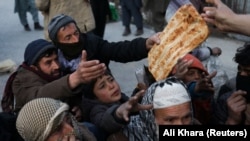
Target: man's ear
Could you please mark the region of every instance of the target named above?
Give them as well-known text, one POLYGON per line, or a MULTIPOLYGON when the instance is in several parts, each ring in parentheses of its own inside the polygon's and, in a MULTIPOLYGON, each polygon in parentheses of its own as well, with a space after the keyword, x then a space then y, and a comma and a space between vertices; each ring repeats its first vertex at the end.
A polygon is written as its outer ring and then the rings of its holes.
POLYGON ((34 65, 30 65, 30 67, 36 70, 38 70, 38 67, 34 65))

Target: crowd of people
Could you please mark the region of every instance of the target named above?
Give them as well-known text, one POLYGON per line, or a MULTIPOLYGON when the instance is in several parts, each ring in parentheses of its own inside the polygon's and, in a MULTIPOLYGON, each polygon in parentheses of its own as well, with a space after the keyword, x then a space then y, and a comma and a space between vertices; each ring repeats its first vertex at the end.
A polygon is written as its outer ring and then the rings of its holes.
MULTIPOLYGON (((0 115, 0 120, 7 121, 6 117, 10 121, 8 125, 0 124, 0 136, 7 140, 48 141, 124 141, 155 141, 159 139, 158 125, 250 125, 250 90, 248 85, 250 81, 250 43, 246 42, 243 46, 238 49, 232 58, 238 65, 237 75, 221 86, 218 97, 214 99, 215 86, 212 81, 217 72, 208 72, 202 61, 211 55, 218 56, 223 51, 218 47, 213 48, 207 47, 192 51, 179 59, 168 77, 163 80, 157 81, 153 78, 147 66, 143 67, 144 82, 138 83, 130 97, 122 91, 109 66, 110 61, 114 61, 124 63, 141 60, 147 58, 148 53, 155 44, 160 44, 160 31, 147 38, 136 38, 130 41, 110 42, 102 38, 105 28, 105 23, 101 18, 98 24, 96 19, 100 16, 97 9, 96 1, 92 0, 76 1, 75 5, 66 1, 59 4, 54 1, 45 1, 35 0, 37 8, 43 12, 44 18, 44 39, 37 39, 28 43, 25 49, 23 62, 8 79, 1 102, 3 111, 0 115), (8 127, 13 127, 10 131, 8 127)), ((205 0, 213 6, 203 6, 198 9, 205 21, 223 31, 232 32, 250 36, 250 14, 236 14, 220 0, 205 0)), ((137 27, 136 35, 143 35, 143 26, 141 22, 141 15, 136 14, 140 8, 142 1, 132 6, 129 1, 122 1, 122 8, 126 8, 128 15, 122 18, 134 17, 137 27)), ((123 19, 125 29, 123 36, 130 34, 129 23, 130 19, 123 19)), ((108 14, 107 10, 104 15, 108 14)))

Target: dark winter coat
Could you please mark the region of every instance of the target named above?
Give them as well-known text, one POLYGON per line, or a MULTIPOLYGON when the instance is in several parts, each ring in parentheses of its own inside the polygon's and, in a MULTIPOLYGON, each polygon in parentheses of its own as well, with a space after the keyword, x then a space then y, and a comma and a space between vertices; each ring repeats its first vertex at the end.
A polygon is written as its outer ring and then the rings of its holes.
MULTIPOLYGON (((147 57, 148 50, 146 48, 146 39, 144 38, 137 38, 133 40, 129 41, 125 40, 126 41, 114 42, 109 42, 93 34, 89 33, 90 34, 82 34, 84 41, 83 49, 86 50, 87 54, 87 60, 93 60, 98 59, 101 63, 105 63, 108 68, 110 61, 120 62, 121 63, 125 63, 134 61, 138 61, 147 57)), ((65 66, 61 64, 62 67, 64 72, 69 70, 69 68, 65 68, 65 66)), ((60 55, 59 56, 59 61, 62 59, 60 55)))
MULTIPOLYGON (((59 79, 49 82, 39 76, 33 72, 29 70, 25 69, 21 67, 20 69, 19 67, 18 73, 15 78, 12 84, 12 88, 15 98, 15 111, 17 112, 28 102, 36 98, 43 97, 48 97, 58 99, 66 102, 70 104, 70 101, 74 99, 79 99, 77 94, 81 93, 81 89, 80 87, 73 90, 71 90, 68 84, 69 75, 67 75, 59 79)), ((75 105, 78 102, 74 102, 75 105)))
POLYGON ((83 99, 83 106, 86 111, 86 113, 84 114, 88 115, 88 120, 105 131, 109 134, 115 133, 116 132, 120 130, 126 125, 129 124, 123 120, 117 118, 115 114, 116 109, 123 103, 127 101, 130 98, 124 94, 122 94, 122 96, 119 102, 114 103, 110 104, 104 104, 99 101, 95 99, 94 100, 86 98, 83 99))

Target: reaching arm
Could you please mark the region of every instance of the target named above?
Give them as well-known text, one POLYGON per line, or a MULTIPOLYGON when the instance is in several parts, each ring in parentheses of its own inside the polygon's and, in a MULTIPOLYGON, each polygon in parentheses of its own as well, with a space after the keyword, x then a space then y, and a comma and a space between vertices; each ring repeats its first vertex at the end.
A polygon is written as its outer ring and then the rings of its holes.
POLYGON ((97 60, 95 60, 87 61, 87 56, 86 51, 82 51, 82 58, 76 71, 71 74, 70 74, 69 78, 69 82, 68 82, 71 89, 73 89, 80 85, 81 84, 85 84, 98 77, 102 75, 106 69, 106 68, 105 64, 101 63, 97 60))
POLYGON ((207 22, 212 24, 216 26, 219 29, 223 31, 229 32, 233 32, 243 34, 249 36, 250 36, 250 27, 249 29, 250 21, 250 14, 237 14, 232 11, 232 10, 219 0, 205 0, 209 3, 213 4, 215 6, 213 7, 204 7, 205 14, 204 12, 202 15, 207 22))
POLYGON ((118 107, 115 113, 117 118, 122 119, 128 122, 129 120, 129 116, 133 113, 140 112, 138 111, 144 110, 148 110, 154 107, 153 106, 152 104, 146 105, 142 105, 138 103, 139 99, 144 95, 145 91, 143 90, 142 90, 137 93, 136 94, 136 95, 131 97, 129 100, 118 107))

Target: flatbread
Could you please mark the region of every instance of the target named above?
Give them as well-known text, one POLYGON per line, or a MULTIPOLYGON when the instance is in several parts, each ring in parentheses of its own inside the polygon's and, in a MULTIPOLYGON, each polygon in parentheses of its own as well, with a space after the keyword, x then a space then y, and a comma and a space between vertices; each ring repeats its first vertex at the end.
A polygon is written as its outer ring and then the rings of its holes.
POLYGON ((149 50, 148 56, 149 70, 157 81, 164 79, 168 76, 174 66, 177 62, 179 58, 181 58, 188 53, 197 47, 208 37, 209 31, 208 27, 205 21, 200 15, 192 4, 185 4, 179 8, 173 16, 170 21, 164 29, 160 36, 161 42, 159 45, 154 45, 150 51, 149 50))

